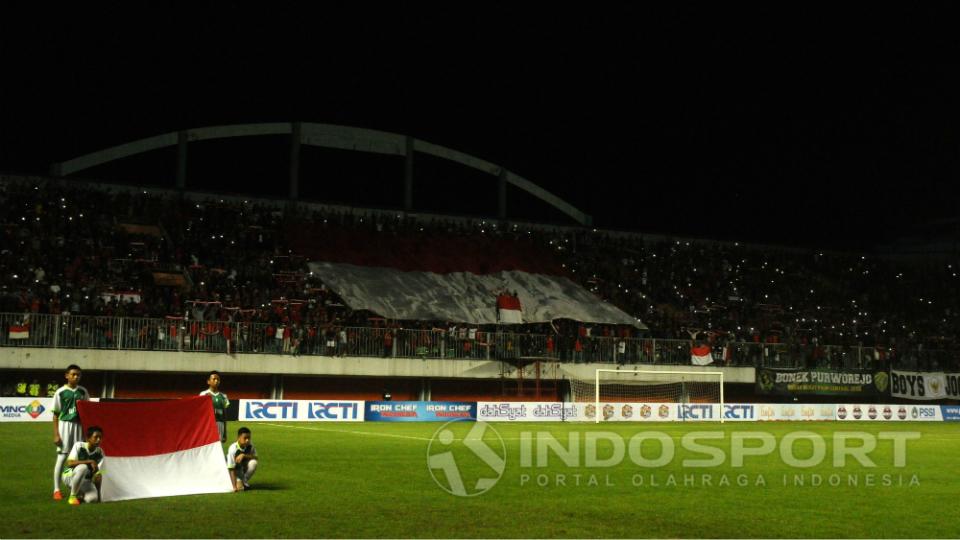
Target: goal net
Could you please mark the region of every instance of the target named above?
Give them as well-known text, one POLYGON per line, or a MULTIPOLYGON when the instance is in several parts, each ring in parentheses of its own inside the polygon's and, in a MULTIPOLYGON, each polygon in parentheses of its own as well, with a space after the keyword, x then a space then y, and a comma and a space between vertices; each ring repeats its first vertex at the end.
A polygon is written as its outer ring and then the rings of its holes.
MULTIPOLYGON (((570 379, 573 402, 593 403, 597 422, 612 419, 604 412, 617 404, 636 404, 641 407, 653 404, 719 404, 719 413, 723 412, 723 371, 709 372, 689 371, 614 370, 598 369, 594 380, 570 379)), ((716 419, 722 421, 722 414, 715 414, 711 412, 708 419, 716 419)))

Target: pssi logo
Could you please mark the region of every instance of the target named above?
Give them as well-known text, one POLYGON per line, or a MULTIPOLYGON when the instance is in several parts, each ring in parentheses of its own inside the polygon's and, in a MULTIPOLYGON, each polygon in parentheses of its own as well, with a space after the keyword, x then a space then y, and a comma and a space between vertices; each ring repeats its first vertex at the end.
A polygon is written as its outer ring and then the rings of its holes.
POLYGON ((292 401, 269 401, 265 402, 257 401, 246 401, 246 417, 250 419, 293 419, 297 418, 298 404, 292 401))

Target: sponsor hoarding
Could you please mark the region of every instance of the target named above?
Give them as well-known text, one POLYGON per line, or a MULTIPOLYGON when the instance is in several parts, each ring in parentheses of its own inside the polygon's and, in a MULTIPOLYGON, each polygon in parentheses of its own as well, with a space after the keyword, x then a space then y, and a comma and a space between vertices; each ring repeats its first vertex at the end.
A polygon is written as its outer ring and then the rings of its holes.
POLYGON ((359 422, 364 421, 364 401, 341 400, 337 401, 313 400, 262 400, 240 399, 239 403, 238 420, 243 421, 292 421, 315 422, 359 422))
MULTIPOLYGON (((697 404, 622 402, 607 402, 599 404, 602 421, 637 422, 714 421, 723 417, 724 421, 757 421, 757 406, 752 404, 724 404, 721 411, 720 404, 697 404)), ((477 420, 500 422, 569 421, 596 421, 597 406, 593 403, 525 402, 479 402, 477 420)))
POLYGON ((770 403, 766 404, 755 404, 758 421, 832 421, 836 419, 836 405, 832 404, 811 404, 791 403, 785 404, 770 403))
POLYGON ((460 419, 477 420, 477 402, 471 402, 378 401, 377 401, 366 402, 365 421, 389 421, 393 422, 404 421, 448 421, 460 419))
POLYGON ((5 398, 0 398, 0 422, 52 422, 52 417, 51 410, 53 399, 46 397, 9 397, 5 398))
MULTIPOLYGON (((5 397, 0 399, 0 422, 52 422, 53 417, 51 411, 53 398, 45 397, 5 397)), ((89 400, 95 402, 100 400, 100 398, 92 398, 89 400)))
POLYGON ((540 402, 478 402, 477 419, 490 422, 520 422, 543 421, 578 421, 583 414, 584 403, 540 402))
POLYGON ((837 420, 844 421, 942 421, 943 417, 940 406, 928 405, 894 404, 838 404, 837 409, 837 420))
POLYGON ((942 416, 944 421, 960 421, 960 405, 945 405, 941 406, 941 410, 942 416))

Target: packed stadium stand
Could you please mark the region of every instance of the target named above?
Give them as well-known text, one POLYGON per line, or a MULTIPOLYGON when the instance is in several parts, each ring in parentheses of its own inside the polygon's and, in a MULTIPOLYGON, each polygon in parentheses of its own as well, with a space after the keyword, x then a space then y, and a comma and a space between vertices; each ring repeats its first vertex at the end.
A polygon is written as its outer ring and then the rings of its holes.
POLYGON ((960 260, 954 257, 899 258, 653 236, 604 230, 339 207, 124 187, 60 180, 7 177, 0 185, 0 289, 1 347, 43 346, 224 352, 232 354, 276 353, 290 355, 437 358, 547 358, 567 362, 592 362, 689 364, 691 343, 710 345, 719 365, 752 365, 864 368, 957 369, 957 330, 960 326, 960 260), (504 245, 513 246, 594 294, 596 304, 609 303, 628 315, 634 324, 591 323, 564 318, 512 325, 464 320, 397 319, 350 303, 318 276, 313 261, 333 259, 362 264, 374 252, 420 250, 417 261, 436 254, 467 259, 484 256, 463 246, 486 246, 487 257, 504 245), (367 253, 347 253, 357 245, 368 246, 367 253))

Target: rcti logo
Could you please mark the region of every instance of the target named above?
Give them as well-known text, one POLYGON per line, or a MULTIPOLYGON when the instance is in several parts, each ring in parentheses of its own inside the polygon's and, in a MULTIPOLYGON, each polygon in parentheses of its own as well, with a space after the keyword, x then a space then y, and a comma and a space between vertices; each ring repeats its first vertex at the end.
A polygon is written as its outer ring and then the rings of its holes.
POLYGON ((46 410, 44 406, 37 400, 32 401, 26 409, 27 414, 32 418, 36 419, 38 417, 46 410))
POLYGON ((307 406, 308 419, 327 420, 354 420, 358 419, 358 404, 349 402, 311 402, 307 406))
POLYGON ((455 420, 445 424, 434 433, 427 448, 427 464, 430 475, 439 487, 451 494, 462 497, 471 497, 483 494, 493 488, 502 476, 506 465, 506 449, 502 438, 491 425, 483 421, 469 422, 462 420, 455 420), (458 440, 455 432, 465 432, 464 436, 458 440))
POLYGON ((280 419, 296 419, 298 415, 298 403, 290 401, 270 401, 266 402, 254 401, 247 401, 246 416, 249 419, 269 419, 273 420, 280 419))

